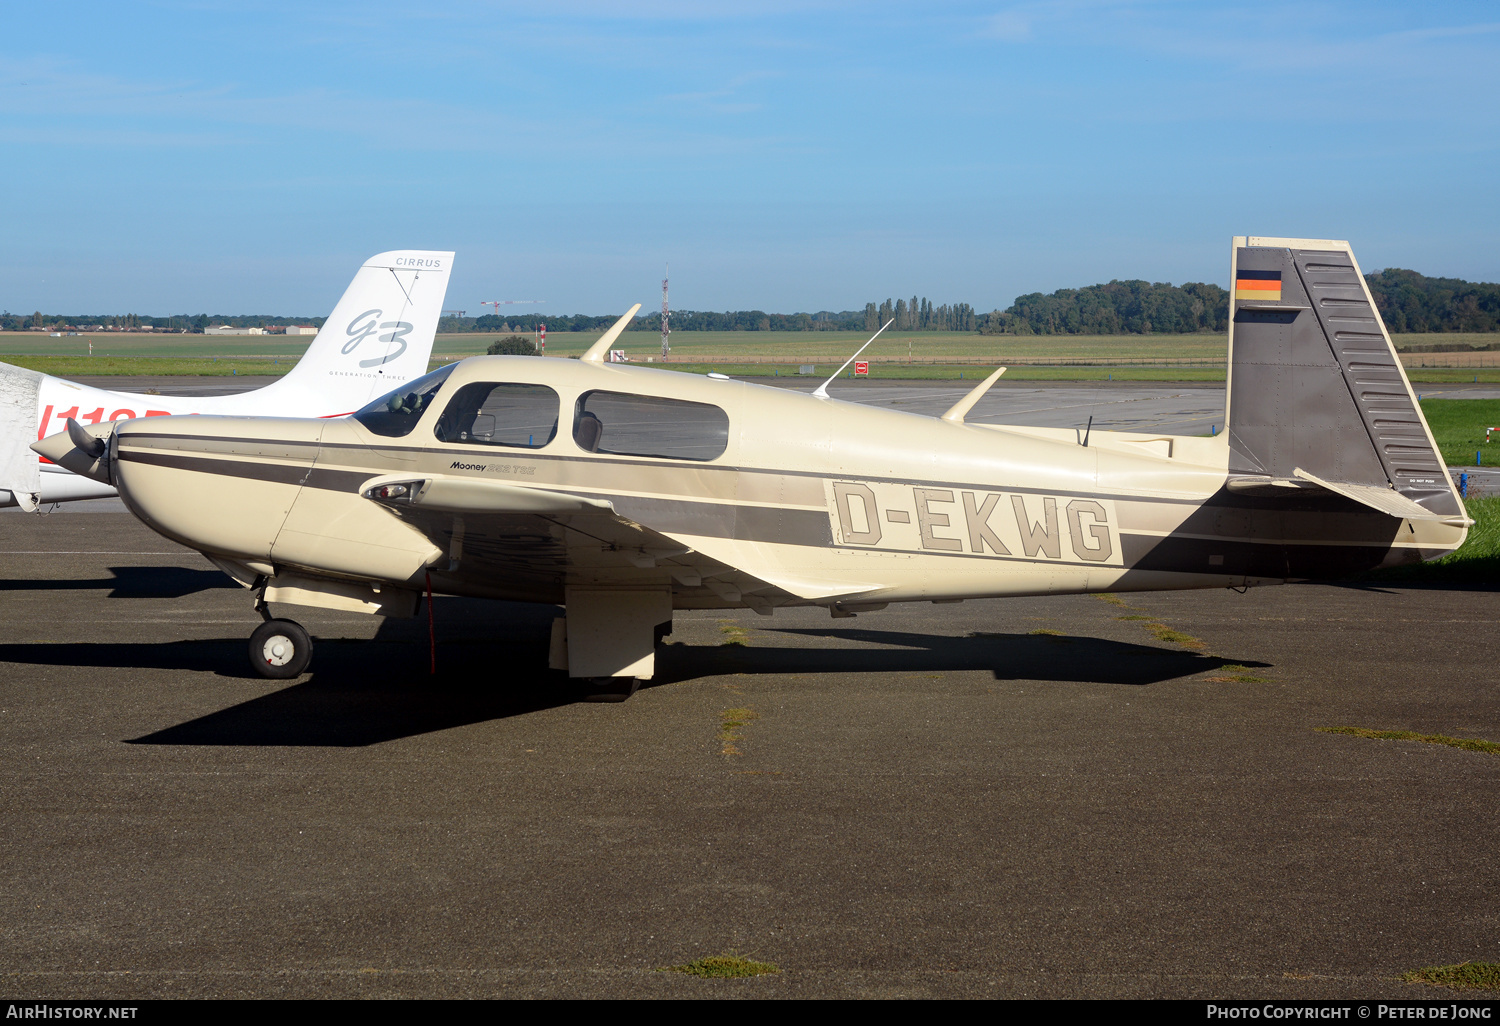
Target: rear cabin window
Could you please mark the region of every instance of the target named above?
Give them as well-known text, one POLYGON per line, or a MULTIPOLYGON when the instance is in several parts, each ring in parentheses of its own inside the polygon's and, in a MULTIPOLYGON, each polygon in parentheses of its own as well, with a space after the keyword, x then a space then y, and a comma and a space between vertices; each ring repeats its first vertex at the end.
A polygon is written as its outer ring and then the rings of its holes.
POLYGON ((539 448, 549 443, 557 433, 560 405, 558 393, 548 386, 536 384, 479 382, 465 385, 456 392, 438 421, 435 430, 438 439, 445 442, 528 448, 539 448))
POLYGON ((583 394, 578 401, 574 426, 574 439, 581 448, 590 452, 708 461, 720 457, 727 447, 729 421, 725 411, 713 405, 656 397, 604 391, 592 391, 583 394))
POLYGON ((433 402, 447 378, 457 365, 451 364, 413 381, 383 396, 353 414, 354 418, 374 434, 389 437, 403 437, 410 433, 433 402))

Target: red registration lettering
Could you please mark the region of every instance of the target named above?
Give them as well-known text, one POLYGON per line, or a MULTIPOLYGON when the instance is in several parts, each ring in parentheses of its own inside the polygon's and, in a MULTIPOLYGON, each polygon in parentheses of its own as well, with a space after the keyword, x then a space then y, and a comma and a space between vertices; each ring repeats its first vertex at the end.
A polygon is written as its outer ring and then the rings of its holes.
POLYGON ((103 419, 104 409, 105 408, 101 407, 84 415, 81 419, 91 424, 98 424, 103 419))
POLYGON ((109 418, 111 421, 126 420, 135 418, 135 414, 132 410, 126 409, 121 409, 112 413, 109 418))

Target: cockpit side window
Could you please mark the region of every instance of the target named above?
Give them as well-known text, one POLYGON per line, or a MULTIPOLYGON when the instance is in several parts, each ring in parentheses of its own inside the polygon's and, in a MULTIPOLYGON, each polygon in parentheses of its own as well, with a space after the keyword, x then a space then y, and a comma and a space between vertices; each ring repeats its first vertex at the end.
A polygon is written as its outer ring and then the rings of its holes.
POLYGON ((413 381, 383 396, 351 415, 372 433, 389 437, 402 437, 409 434, 426 411, 457 364, 450 364, 413 381))
POLYGON ((559 422, 560 400, 557 392, 544 384, 475 382, 459 387, 435 426, 436 437, 443 442, 529 448, 542 448, 555 437, 559 422))
POLYGON ((716 459, 726 451, 729 423, 726 411, 714 405, 665 398, 604 391, 592 391, 583 394, 578 400, 574 425, 574 439, 581 449, 592 452, 706 461, 716 459))

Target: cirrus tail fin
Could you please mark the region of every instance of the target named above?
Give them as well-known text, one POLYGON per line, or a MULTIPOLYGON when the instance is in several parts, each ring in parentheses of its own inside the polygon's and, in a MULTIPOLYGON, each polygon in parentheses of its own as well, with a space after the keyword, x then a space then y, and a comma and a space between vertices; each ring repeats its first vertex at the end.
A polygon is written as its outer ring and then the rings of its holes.
POLYGON ((265 399, 274 388, 280 400, 290 392, 316 399, 316 407, 350 413, 393 388, 426 373, 455 255, 451 252, 410 250, 381 253, 365 262, 295 367, 262 394, 265 399))

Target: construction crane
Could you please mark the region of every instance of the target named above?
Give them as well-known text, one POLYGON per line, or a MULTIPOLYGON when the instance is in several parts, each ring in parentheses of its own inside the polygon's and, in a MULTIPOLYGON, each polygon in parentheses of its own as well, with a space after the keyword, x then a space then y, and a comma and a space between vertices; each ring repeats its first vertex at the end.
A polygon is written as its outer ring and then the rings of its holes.
POLYGON ((495 314, 498 315, 500 305, 538 304, 543 303, 546 301, 536 300, 504 300, 502 301, 483 301, 479 305, 488 305, 495 308, 495 314))

